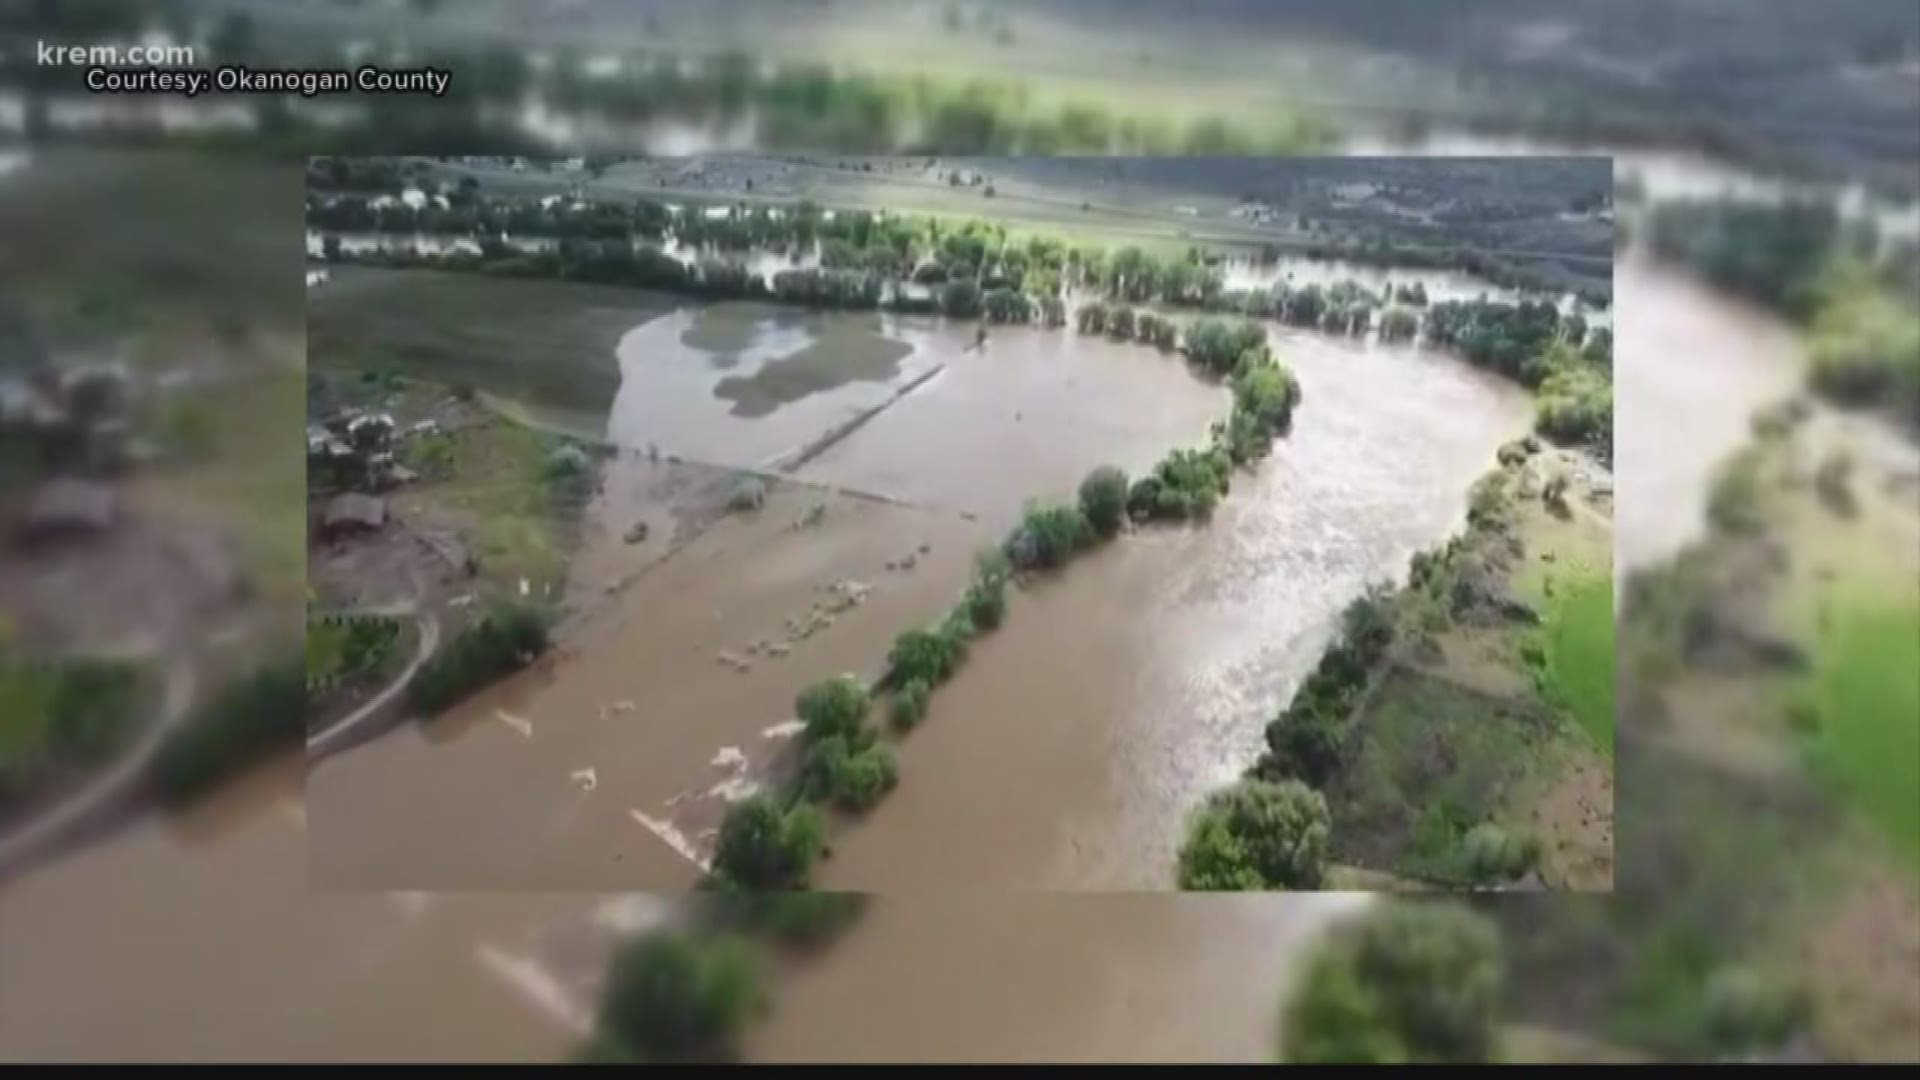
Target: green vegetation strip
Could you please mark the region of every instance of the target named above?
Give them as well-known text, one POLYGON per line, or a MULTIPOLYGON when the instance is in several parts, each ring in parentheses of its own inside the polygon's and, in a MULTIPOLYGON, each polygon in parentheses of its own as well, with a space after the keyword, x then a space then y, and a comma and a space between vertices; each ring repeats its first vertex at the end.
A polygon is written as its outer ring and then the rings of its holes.
POLYGON ((1833 625, 1815 642, 1812 671, 1797 691, 1796 717, 1812 752, 1817 770, 1856 803, 1889 840, 1908 870, 1920 875, 1920 676, 1916 676, 1916 653, 1920 651, 1920 607, 1858 602, 1835 613, 1833 625))
POLYGON ((1612 577, 1591 573, 1562 582, 1549 602, 1544 624, 1537 637, 1541 659, 1535 671, 1544 696, 1569 711, 1599 751, 1611 759, 1614 752, 1615 695, 1615 637, 1612 577))

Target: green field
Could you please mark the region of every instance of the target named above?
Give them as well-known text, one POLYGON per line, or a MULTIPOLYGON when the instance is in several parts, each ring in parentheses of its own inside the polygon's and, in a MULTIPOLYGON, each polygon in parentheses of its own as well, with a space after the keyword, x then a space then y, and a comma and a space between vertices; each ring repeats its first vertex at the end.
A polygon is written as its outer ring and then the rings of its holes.
POLYGON ((355 372, 393 372, 449 387, 476 386, 588 429, 601 427, 621 381, 616 348, 624 333, 680 305, 680 299, 646 290, 553 281, 493 278, 475 274, 345 267, 311 294, 308 323, 309 361, 316 368, 355 372))
POLYGON ((523 577, 533 589, 564 586, 578 516, 592 490, 592 466, 579 473, 556 471, 554 455, 571 441, 503 417, 446 434, 447 458, 445 475, 412 485, 394 500, 399 511, 407 520, 456 524, 473 548, 485 578, 504 587, 515 587, 523 577))
POLYGON ((1452 877, 1450 864, 1466 831, 1495 817, 1516 785, 1542 771, 1542 762, 1551 749, 1553 726, 1529 701, 1503 699, 1470 690, 1448 680, 1396 665, 1384 676, 1354 721, 1360 738, 1350 763, 1328 791, 1337 861, 1390 870, 1429 880, 1452 877))
POLYGON ((1534 674, 1545 698, 1568 710, 1598 749, 1611 760, 1614 750, 1615 696, 1615 638, 1612 579, 1605 575, 1586 575, 1562 582, 1549 602, 1543 624, 1536 638, 1542 659, 1534 674))
POLYGON ((1821 634, 1813 649, 1813 670, 1798 692, 1801 703, 1812 706, 1819 727, 1808 735, 1818 771, 1846 793, 1888 837, 1909 868, 1920 874, 1920 674, 1920 607, 1860 604, 1836 613, 1831 628, 1821 634))
POLYGON ((0 662, 0 808, 11 800, 28 798, 69 771, 96 766, 112 759, 136 735, 141 690, 138 667, 113 662, 77 662, 43 665, 28 665, 0 662))

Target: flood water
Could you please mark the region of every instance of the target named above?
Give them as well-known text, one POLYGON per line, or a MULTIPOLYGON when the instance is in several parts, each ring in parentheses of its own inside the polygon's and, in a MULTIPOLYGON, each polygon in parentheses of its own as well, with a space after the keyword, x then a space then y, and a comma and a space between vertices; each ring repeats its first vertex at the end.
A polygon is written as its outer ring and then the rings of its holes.
POLYGON ((1708 494, 1720 464, 1751 439, 1751 419, 1757 411, 1792 394, 1805 380, 1800 344, 1790 328, 1752 306, 1715 294, 1705 286, 1636 252, 1616 267, 1617 298, 1624 316, 1615 348, 1615 435, 1618 490, 1615 542, 1616 566, 1627 571, 1661 564, 1702 533, 1708 494))
MULTIPOLYGON (((1305 394, 1292 431, 1256 473, 1241 475, 1209 527, 1149 528, 1082 559, 1016 597, 1005 627, 977 642, 962 673, 935 695, 927 720, 900 748, 903 783, 882 808, 840 834, 824 877, 829 887, 881 891, 1012 889, 1171 889, 1174 853, 1186 814, 1207 790, 1234 777, 1257 755, 1265 723, 1318 658, 1341 609, 1371 581, 1401 576, 1412 553, 1442 540, 1463 521, 1468 487, 1490 465, 1497 445, 1525 431, 1530 414, 1523 392, 1456 360, 1417 349, 1368 345, 1306 332, 1275 332, 1275 349, 1297 374, 1305 394)), ((858 457, 864 446, 855 438, 842 451, 858 457)))
MULTIPOLYGON (((757 304, 671 313, 632 331, 620 344, 624 379, 607 428, 617 444, 733 466, 755 466, 807 444, 912 385, 913 389, 798 474, 807 484, 778 486, 762 511, 725 515, 668 557, 621 574, 620 512, 589 510, 608 532, 576 561, 576 570, 632 584, 537 668, 483 693, 429 724, 413 725, 317 765, 307 783, 316 880, 354 888, 684 888, 693 883, 727 801, 748 795, 791 746, 791 702, 806 683, 845 671, 873 674, 897 632, 943 615, 963 587, 975 552, 999 536, 1032 494, 1070 495, 1085 472, 1106 461, 1142 468, 1176 446, 1196 444, 1226 407, 1225 391, 1198 381, 1177 358, 1140 347, 1062 333, 1005 331, 977 350, 971 328, 852 315, 798 315, 757 304), (781 365, 808 365, 809 378, 764 378, 768 416, 736 417, 728 380, 757 380, 781 365), (838 486, 896 501, 833 493, 838 486)), ((611 473, 602 501, 649 520, 644 472, 665 466, 630 457, 611 473)), ((576 581, 568 594, 592 596, 596 589, 576 581)))
POLYGON ((0 1060, 187 1059, 552 1059, 566 1053, 577 1037, 579 996, 541 991, 599 978, 592 954, 569 957, 555 942, 594 940, 596 924, 609 921, 605 902, 592 897, 540 895, 442 897, 372 893, 352 896, 311 890, 306 874, 298 759, 265 768, 182 819, 149 818, 115 837, 0 886, 0 1060))
POLYGON ((1291 985, 1300 954, 1330 922, 1371 902, 1367 894, 1190 897, 1141 895, 1070 896, 1006 893, 878 898, 848 936, 783 982, 778 1006, 748 1041, 751 1058, 766 1061, 1271 1061, 1277 1051, 1279 1003, 1291 985))

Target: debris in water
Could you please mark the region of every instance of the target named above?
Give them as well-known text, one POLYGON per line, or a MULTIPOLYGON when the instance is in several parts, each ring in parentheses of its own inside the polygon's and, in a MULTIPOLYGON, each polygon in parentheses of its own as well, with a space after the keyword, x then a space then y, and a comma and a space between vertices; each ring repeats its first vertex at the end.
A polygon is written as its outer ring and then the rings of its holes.
POLYGON ((471 593, 452 598, 448 603, 449 607, 459 608, 471 605, 475 600, 475 595, 471 593))
POLYGON ((787 643, 772 643, 767 646, 766 651, 769 656, 776 657, 785 657, 789 655, 791 651, 791 645, 787 643))
POLYGON ((623 714, 633 712, 636 707, 634 702, 629 699, 623 699, 603 706, 601 714, 603 718, 615 714, 623 714))
POLYGON ((653 818, 638 809, 630 809, 631 816, 675 852, 696 865, 704 872, 710 870, 710 861, 701 856, 689 838, 670 822, 653 818))
POLYGON ((526 719, 510 714, 503 710, 496 709, 494 714, 496 718, 519 733, 524 738, 531 739, 531 723, 526 719))
POLYGON ((780 739, 791 738, 805 729, 805 722, 795 719, 772 725, 762 730, 762 737, 768 739, 780 739))
POLYGON ((634 544, 646 541, 650 533, 650 524, 644 520, 635 523, 627 529, 624 535, 624 541, 628 544, 634 544))
POLYGON ((918 546, 918 553, 924 555, 929 554, 931 550, 931 544, 924 542, 918 546))
POLYGON ((715 656, 719 663, 733 669, 737 672, 744 673, 751 670, 751 662, 744 658, 729 651, 722 650, 715 656))
POLYGON ((570 779, 581 786, 584 792, 592 792, 597 786, 597 771, 593 766, 576 770, 570 774, 570 779))
POLYGON ((710 764, 716 767, 732 768, 736 770, 744 768, 747 763, 746 757, 739 747, 727 746, 720 749, 710 764))
POLYGON ((715 784, 708 792, 708 796, 717 797, 730 804, 739 802, 751 797, 761 790, 761 784, 752 778, 744 777, 732 777, 715 784))

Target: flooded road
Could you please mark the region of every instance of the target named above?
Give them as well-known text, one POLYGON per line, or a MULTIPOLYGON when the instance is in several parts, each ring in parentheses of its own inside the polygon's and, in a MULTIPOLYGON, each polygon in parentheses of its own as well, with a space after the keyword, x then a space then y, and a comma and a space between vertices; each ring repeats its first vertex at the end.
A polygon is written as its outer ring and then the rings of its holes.
POLYGON ((880 891, 1032 889, 1171 889, 1174 852, 1187 811, 1207 790, 1234 777, 1258 752, 1265 722, 1318 658, 1341 609, 1372 580, 1399 576, 1413 553, 1443 539, 1463 521, 1467 491, 1502 443, 1526 430, 1529 412, 1524 392, 1456 360, 1415 349, 1361 344, 1311 333, 1275 331, 1275 350, 1295 371, 1305 392, 1292 432, 1254 474, 1242 474, 1208 527, 1144 529, 1016 595, 1005 626, 976 644, 966 668, 933 698, 927 720, 901 746, 902 785, 879 810, 841 832, 823 878, 828 887, 880 891))

